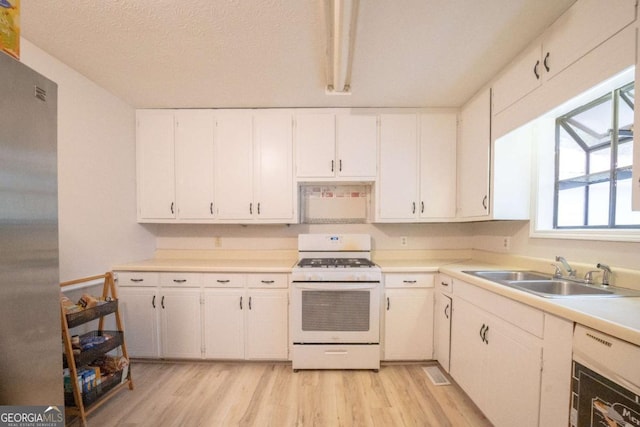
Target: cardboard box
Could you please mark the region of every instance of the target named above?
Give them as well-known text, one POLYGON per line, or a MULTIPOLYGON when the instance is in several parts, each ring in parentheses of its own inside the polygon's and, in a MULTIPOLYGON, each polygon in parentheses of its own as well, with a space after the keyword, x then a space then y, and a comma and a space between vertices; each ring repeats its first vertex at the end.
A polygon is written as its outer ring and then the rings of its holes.
POLYGON ((0 0, 0 50, 18 59, 20 56, 20 26, 19 22, 20 14, 20 0, 0 0))

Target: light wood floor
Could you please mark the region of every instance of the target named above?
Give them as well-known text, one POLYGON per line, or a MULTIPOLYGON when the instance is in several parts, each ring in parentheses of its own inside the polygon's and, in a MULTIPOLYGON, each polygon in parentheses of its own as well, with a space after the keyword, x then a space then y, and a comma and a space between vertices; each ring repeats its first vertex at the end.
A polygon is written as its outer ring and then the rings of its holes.
POLYGON ((399 364, 383 365, 378 373, 370 371, 301 371, 293 374, 290 363, 217 362, 134 362, 132 368, 135 390, 125 389, 88 417, 88 426, 155 426, 394 426, 487 426, 491 425, 457 385, 434 386, 422 369, 425 364, 399 364))

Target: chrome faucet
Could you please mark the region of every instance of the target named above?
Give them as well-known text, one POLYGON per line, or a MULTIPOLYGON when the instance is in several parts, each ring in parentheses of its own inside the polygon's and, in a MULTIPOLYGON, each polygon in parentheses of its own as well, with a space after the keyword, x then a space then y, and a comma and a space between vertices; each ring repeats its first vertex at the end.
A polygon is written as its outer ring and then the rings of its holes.
POLYGON ((610 277, 612 273, 612 272, 609 266, 605 264, 599 263, 595 266, 599 269, 603 270, 602 285, 604 286, 608 286, 610 281, 610 277))
MULTIPOLYGON (((577 271, 570 266, 564 257, 560 256, 556 256, 555 259, 558 262, 560 262, 566 271, 569 278, 575 278, 577 273, 577 271)), ((557 275, 558 270, 557 268, 556 273, 557 275)))

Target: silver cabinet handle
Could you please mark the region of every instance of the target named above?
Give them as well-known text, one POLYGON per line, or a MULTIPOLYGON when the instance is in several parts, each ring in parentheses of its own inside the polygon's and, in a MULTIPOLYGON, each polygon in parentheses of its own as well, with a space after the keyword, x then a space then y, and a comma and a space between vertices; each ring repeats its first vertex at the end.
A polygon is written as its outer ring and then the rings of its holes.
POLYGON ((162 309, 165 309, 164 303, 165 297, 163 294, 161 301, 161 305, 162 309))
POLYGON ((418 281, 414 280, 403 280, 403 283, 410 284, 414 284, 418 281))
POLYGON ((424 206, 424 201, 421 201, 421 213, 424 213, 425 205, 424 206))
POLYGON ((487 204, 488 196, 485 195, 482 201, 483 208, 486 210, 487 208, 487 204))
POLYGON ((251 301, 252 301, 252 297, 249 297, 248 306, 249 310, 252 310, 252 306, 251 301))
POLYGON ((540 75, 538 71, 539 63, 540 65, 540 60, 537 60, 534 66, 533 71, 534 74, 536 78, 536 80, 538 80, 540 79, 540 75))
POLYGON ((227 279, 226 280, 222 280, 218 279, 217 282, 218 283, 228 283, 231 281, 227 279))
POLYGON ((156 306, 155 304, 156 296, 157 295, 154 295, 152 299, 152 306, 155 310, 156 306))
POLYGON ((387 311, 391 310, 390 309, 390 299, 391 298, 387 297, 387 311))
POLYGON ((331 160, 331 172, 334 172, 334 160, 331 160))
POLYGON ((184 279, 173 279, 173 282, 176 283, 184 283, 188 280, 184 279))
POLYGON ((442 281, 441 284, 443 286, 447 286, 448 288, 449 284, 446 282, 442 281))
POLYGON ((339 170, 341 173, 342 169, 342 161, 340 158, 339 163, 339 170))
POLYGON ((273 284, 274 282, 274 280, 261 280, 261 283, 266 284, 273 284))
POLYGON ((250 203, 249 210, 249 212, 252 216, 253 212, 253 208, 252 210, 253 204, 254 203, 250 203))
POLYGON ((176 213, 174 211, 174 202, 172 202, 170 206, 170 210, 172 214, 176 213))
POLYGON ((137 283, 142 282, 145 280, 141 278, 131 278, 130 281, 133 282, 137 283))
POLYGON ((447 319, 449 319, 449 316, 448 311, 450 307, 450 306, 451 305, 447 304, 444 310, 444 314, 447 319))
POLYGON ((243 298, 241 295, 239 303, 240 310, 244 309, 243 308, 243 298))
POLYGON ((258 202, 257 205, 257 213, 259 216, 261 212, 260 211, 260 202, 258 202))
POLYGON ((210 205, 210 214, 213 215, 213 202, 211 202, 210 205))
POLYGON ((412 202, 412 213, 415 214, 416 212, 416 203, 414 202, 412 202))

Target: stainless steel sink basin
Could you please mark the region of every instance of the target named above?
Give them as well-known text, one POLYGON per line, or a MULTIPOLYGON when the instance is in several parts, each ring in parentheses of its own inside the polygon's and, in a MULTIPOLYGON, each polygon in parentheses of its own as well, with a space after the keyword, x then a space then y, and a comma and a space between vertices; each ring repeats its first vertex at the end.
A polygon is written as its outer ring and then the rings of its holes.
POLYGON ((551 296, 582 296, 587 295, 610 296, 615 296, 614 292, 605 289, 592 287, 584 284, 563 280, 534 280, 512 281, 508 284, 519 289, 546 297, 551 296))
POLYGON ((464 273, 492 281, 499 284, 547 298, 570 297, 640 297, 640 291, 629 289, 610 286, 593 285, 580 282, 579 280, 570 280, 553 278, 552 275, 533 271, 505 270, 484 270, 482 271, 464 271, 464 273))
POLYGON ((511 281, 534 280, 543 280, 550 279, 552 275, 546 275, 543 273, 528 271, 491 270, 487 271, 464 271, 467 273, 493 281, 511 281))

